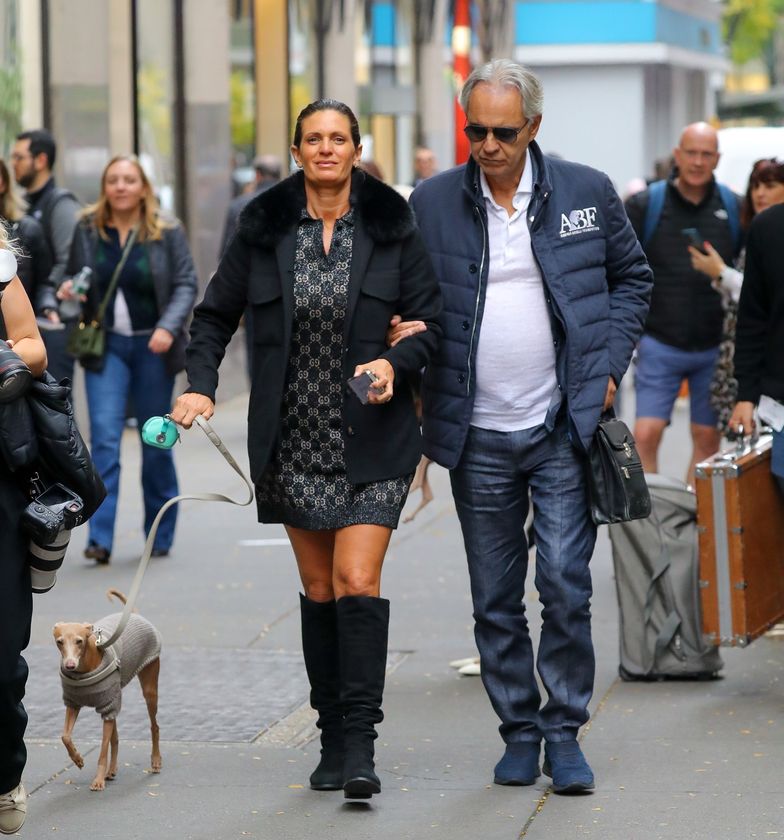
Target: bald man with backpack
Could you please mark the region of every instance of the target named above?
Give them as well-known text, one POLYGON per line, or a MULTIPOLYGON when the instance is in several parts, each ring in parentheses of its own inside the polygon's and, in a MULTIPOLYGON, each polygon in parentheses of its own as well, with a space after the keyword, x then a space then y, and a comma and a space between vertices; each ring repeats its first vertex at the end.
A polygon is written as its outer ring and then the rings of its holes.
POLYGON ((711 285, 710 278, 692 268, 688 247, 709 241, 728 265, 733 263, 742 246, 739 219, 740 198, 715 180, 713 173, 719 159, 717 131, 706 123, 694 123, 685 128, 674 151, 675 169, 669 180, 654 182, 648 189, 627 199, 626 210, 654 273, 653 293, 644 332, 638 348, 638 363, 635 380, 637 405, 634 435, 645 472, 658 472, 658 450, 683 381, 688 380, 693 450, 686 481, 693 485, 694 465, 718 451, 720 440, 717 415, 710 402, 710 387, 722 337, 723 313, 720 293, 711 285))

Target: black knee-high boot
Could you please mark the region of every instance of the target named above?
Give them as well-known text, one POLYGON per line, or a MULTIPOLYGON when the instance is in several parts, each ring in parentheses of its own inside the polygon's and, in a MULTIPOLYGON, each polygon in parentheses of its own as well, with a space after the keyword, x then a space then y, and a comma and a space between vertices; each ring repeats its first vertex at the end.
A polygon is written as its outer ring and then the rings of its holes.
POLYGON ((300 594, 303 650, 306 668, 311 688, 310 699, 311 705, 318 713, 317 725, 321 732, 321 761, 310 777, 310 788, 317 790, 341 790, 343 785, 344 745, 342 708, 340 698, 340 678, 336 602, 315 602, 300 594))
POLYGON ((345 755, 343 787, 345 798, 365 799, 381 791, 380 781, 374 770, 374 742, 377 736, 374 726, 383 720, 382 704, 386 667, 389 617, 389 600, 367 596, 344 596, 337 601, 341 695, 344 719, 345 755))

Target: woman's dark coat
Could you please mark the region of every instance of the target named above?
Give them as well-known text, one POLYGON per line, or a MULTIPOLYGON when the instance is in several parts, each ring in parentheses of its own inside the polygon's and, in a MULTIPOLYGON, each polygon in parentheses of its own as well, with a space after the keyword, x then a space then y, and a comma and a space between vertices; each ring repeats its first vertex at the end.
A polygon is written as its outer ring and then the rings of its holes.
MULTIPOLYGON (((421 454, 421 439, 412 399, 411 383, 434 353, 441 331, 439 324, 441 305, 438 284, 408 205, 398 193, 361 171, 352 176, 352 204, 356 212, 344 336, 343 381, 352 376, 356 365, 384 358, 395 368, 394 396, 386 405, 362 405, 347 387, 344 391, 342 415, 347 479, 354 485, 413 473, 421 454), (397 313, 405 320, 425 320, 428 329, 389 348, 384 339, 391 317, 397 313)), ((241 214, 238 233, 231 242, 194 315, 187 357, 189 390, 215 399, 219 363, 246 307, 250 307, 254 340, 248 440, 252 479, 257 482, 274 452, 279 432, 281 408, 290 351, 293 316, 293 276, 298 224, 305 201, 304 176, 298 172, 255 198, 241 214)))
MULTIPOLYGON (((173 375, 185 368, 185 347, 187 343, 186 325, 195 301, 198 289, 197 278, 185 232, 177 220, 172 220, 169 227, 165 227, 160 240, 148 240, 142 243, 146 249, 152 275, 158 311, 156 327, 165 329, 174 336, 174 341, 166 356, 166 366, 169 374, 173 375)), ((95 273, 95 263, 99 234, 91 219, 81 220, 75 231, 65 276, 72 277, 85 266, 91 267, 95 273)), ((101 303, 98 289, 94 283, 89 289, 84 307, 84 318, 93 318, 101 303)))

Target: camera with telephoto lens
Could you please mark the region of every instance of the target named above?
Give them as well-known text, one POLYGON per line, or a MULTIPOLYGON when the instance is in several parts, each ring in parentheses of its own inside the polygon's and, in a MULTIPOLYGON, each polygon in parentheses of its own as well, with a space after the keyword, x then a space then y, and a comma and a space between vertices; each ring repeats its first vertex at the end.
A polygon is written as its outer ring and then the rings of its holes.
POLYGON ((71 530, 83 522, 83 502, 80 497, 61 484, 57 483, 50 486, 27 506, 21 516, 21 527, 31 538, 28 551, 28 560, 31 570, 32 589, 35 594, 49 591, 56 584, 56 573, 62 564, 70 538, 71 530))

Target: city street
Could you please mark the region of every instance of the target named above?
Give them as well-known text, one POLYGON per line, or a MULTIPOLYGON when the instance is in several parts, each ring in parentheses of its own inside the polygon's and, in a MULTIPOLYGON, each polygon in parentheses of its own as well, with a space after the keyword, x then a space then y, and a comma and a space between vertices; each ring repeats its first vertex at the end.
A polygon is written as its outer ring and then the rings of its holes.
MULTIPOLYGON (((101 794, 89 791, 97 760, 101 723, 93 710, 83 710, 74 734, 86 764, 80 771, 69 760, 59 738, 64 714, 51 627, 58 620, 91 621, 116 610, 103 594, 111 586, 127 593, 142 547, 137 432, 125 432, 120 512, 112 564, 97 568, 81 557, 87 528, 77 530, 54 591, 36 597, 28 688, 29 814, 21 836, 41 840, 160 838, 207 840, 315 838, 393 840, 569 840, 583 837, 598 840, 733 840, 784 836, 781 757, 784 746, 784 638, 762 638, 747 649, 726 652, 724 678, 713 682, 623 683, 617 678, 617 611, 607 528, 601 529, 593 566, 597 673, 591 720, 581 742, 598 780, 594 795, 572 798, 550 795, 545 776, 533 788, 493 786, 491 770, 503 751, 496 722, 479 678, 460 677, 447 662, 474 653, 470 597, 462 543, 445 470, 431 469, 436 498, 412 524, 400 524, 387 558, 383 593, 391 599, 392 618, 384 721, 377 744, 377 764, 384 791, 367 804, 345 803, 341 792, 313 792, 307 782, 319 754, 300 648, 297 572, 281 526, 258 526, 254 509, 195 501, 182 505, 173 555, 152 562, 137 607, 163 634, 159 717, 164 762, 161 775, 149 774, 149 734, 145 707, 136 681, 126 688, 119 720, 120 762, 118 776, 101 794)), ((182 492, 218 492, 241 497, 243 486, 199 429, 193 429, 176 449, 182 492)), ((245 465, 245 397, 220 403, 213 424, 232 453, 245 465)), ((688 460, 685 410, 679 407, 675 426, 666 434, 663 472, 680 476, 688 460)), ((529 581, 527 602, 534 629, 539 622, 536 595, 529 581)))

